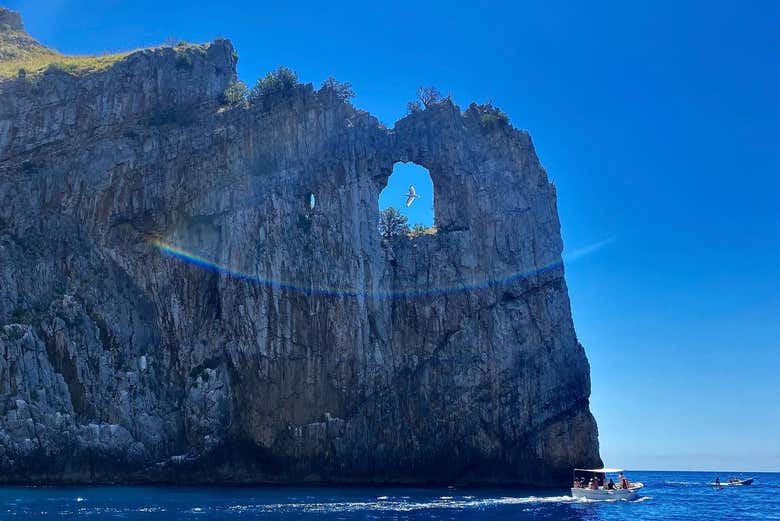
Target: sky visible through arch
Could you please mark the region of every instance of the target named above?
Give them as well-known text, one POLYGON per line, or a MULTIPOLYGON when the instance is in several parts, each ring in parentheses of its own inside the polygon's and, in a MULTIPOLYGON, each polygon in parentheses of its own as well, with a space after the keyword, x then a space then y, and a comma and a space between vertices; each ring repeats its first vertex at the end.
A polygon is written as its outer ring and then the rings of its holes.
POLYGON ((433 226, 434 217, 433 210, 434 199, 433 184, 428 169, 411 162, 406 163, 396 162, 387 185, 380 194, 379 201, 379 209, 384 210, 390 207, 394 207, 407 217, 410 226, 420 223, 428 227, 433 226), (416 193, 421 196, 413 202, 409 208, 405 207, 406 197, 410 185, 414 185, 416 193))
POLYGON ((463 108, 471 101, 491 101, 507 113, 513 124, 530 132, 540 157, 556 187, 565 249, 573 252, 593 244, 607 244, 565 266, 575 325, 592 367, 592 409, 599 425, 602 454, 607 465, 649 469, 780 470, 780 377, 780 105, 776 97, 780 76, 780 3, 769 1, 545 2, 463 3, 438 1, 378 3, 353 2, 234 2, 63 0, 0 0, 2 4, 22 12, 28 31, 45 44, 73 54, 123 50, 158 44, 171 37, 200 42, 223 36, 231 38, 239 55, 239 75, 248 83, 281 64, 295 69, 303 81, 318 84, 330 75, 352 83, 357 95, 353 103, 392 127, 420 85, 435 85, 463 108))

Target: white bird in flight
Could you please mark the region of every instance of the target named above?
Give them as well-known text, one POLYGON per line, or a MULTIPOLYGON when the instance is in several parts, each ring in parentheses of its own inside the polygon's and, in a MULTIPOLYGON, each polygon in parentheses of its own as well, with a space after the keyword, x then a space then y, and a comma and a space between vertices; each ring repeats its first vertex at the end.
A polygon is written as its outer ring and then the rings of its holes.
POLYGON ((408 193, 406 195, 406 208, 410 207, 414 200, 421 197, 421 195, 418 195, 413 185, 410 185, 408 193))

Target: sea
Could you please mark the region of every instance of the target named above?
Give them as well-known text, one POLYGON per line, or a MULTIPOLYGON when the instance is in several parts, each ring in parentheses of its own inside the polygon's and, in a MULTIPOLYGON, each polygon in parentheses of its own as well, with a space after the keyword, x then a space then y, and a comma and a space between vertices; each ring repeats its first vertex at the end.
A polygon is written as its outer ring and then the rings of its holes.
POLYGON ((753 485, 715 490, 710 484, 718 474, 724 482, 732 472, 628 472, 628 478, 645 483, 639 500, 607 502, 574 500, 565 489, 551 490, 512 488, 430 487, 280 487, 78 486, 58 487, 8 486, 0 487, 0 519, 32 520, 51 519, 201 520, 364 520, 588 520, 678 520, 685 521, 736 520, 780 520, 780 473, 744 473, 739 476, 757 478, 753 485))

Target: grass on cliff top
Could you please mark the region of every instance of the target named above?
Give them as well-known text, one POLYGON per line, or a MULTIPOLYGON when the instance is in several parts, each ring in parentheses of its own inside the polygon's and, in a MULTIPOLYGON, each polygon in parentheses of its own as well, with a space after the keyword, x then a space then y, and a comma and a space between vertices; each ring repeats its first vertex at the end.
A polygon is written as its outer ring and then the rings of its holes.
MULTIPOLYGON (((98 55, 65 55, 39 44, 24 33, 6 33, 0 35, 0 80, 22 76, 27 77, 33 77, 52 67, 77 75, 104 70, 126 57, 143 49, 139 49, 123 52, 98 55)), ((157 47, 150 47, 151 50, 170 46, 178 51, 204 47, 201 45, 180 42, 175 44, 167 44, 157 47)))
POLYGON ((82 74, 105 69, 132 53, 128 52, 95 56, 72 56, 64 55, 54 52, 34 52, 18 58, 0 62, 0 78, 10 78, 20 76, 21 69, 26 76, 33 76, 41 73, 50 67, 58 68, 72 74, 82 74))
POLYGON ((73 74, 83 73, 105 69, 131 53, 128 52, 97 56, 72 56, 64 55, 39 43, 22 30, 6 30, 0 32, 0 79, 23 76, 33 76, 42 72, 50 67, 56 67, 73 74))

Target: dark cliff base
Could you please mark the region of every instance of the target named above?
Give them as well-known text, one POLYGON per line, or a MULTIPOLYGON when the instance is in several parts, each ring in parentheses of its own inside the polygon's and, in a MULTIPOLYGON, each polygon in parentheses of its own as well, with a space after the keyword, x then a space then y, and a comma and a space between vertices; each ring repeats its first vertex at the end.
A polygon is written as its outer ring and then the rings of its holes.
MULTIPOLYGON (((597 429, 589 410, 589 366, 574 331, 561 258, 562 246, 554 192, 527 133, 512 127, 495 107, 473 104, 464 112, 447 99, 414 111, 388 129, 331 88, 291 83, 250 103, 226 103, 223 93, 235 79, 236 56, 229 42, 221 40, 209 45, 168 47, 131 53, 104 70, 74 72, 60 68, 0 81, 0 482, 334 483, 438 483, 566 485, 572 467, 599 465, 597 429), (396 161, 414 161, 431 171, 437 233, 387 240, 378 235, 378 198, 396 161)), ((5 40, 25 43, 18 53, 45 51, 15 23, 0 24, 5 40)))
MULTIPOLYGON (((343 461, 333 461, 325 458, 291 459, 281 456, 282 452, 267 449, 250 440, 238 440, 213 449, 205 454, 177 456, 163 463, 140 469, 132 462, 121 463, 107 455, 82 450, 66 458, 27 459, 23 464, 24 473, 4 475, 0 482, 11 484, 78 484, 82 483, 103 484, 151 484, 191 485, 200 484, 250 485, 289 485, 296 484, 319 485, 452 485, 467 486, 510 485, 543 487, 565 485, 571 478, 570 470, 563 468, 551 469, 545 461, 538 458, 527 458, 487 460, 475 451, 436 449, 426 456, 409 462, 409 466, 401 466, 399 461, 380 461, 367 454, 348 468, 343 461), (518 475, 518 469, 528 469, 525 475, 518 475)), ((531 453, 531 447, 513 452, 520 455, 531 453)))
POLYGON ((404 469, 391 468, 375 469, 343 469, 341 474, 323 475, 323 470, 332 466, 331 462, 314 460, 298 461, 282 461, 274 454, 250 441, 232 443, 196 459, 142 469, 119 465, 108 459, 82 455, 63 467, 48 461, 33 462, 21 475, 6 475, 0 482, 7 484, 61 485, 66 484, 119 484, 202 485, 263 486, 267 485, 368 486, 491 486, 502 485, 544 487, 562 486, 571 480, 571 472, 558 471, 556 475, 530 471, 527 477, 517 475, 517 466, 546 469, 545 461, 538 459, 512 462, 509 466, 505 461, 476 461, 465 468, 459 464, 457 456, 440 452, 426 461, 417 462, 414 468, 404 469))

